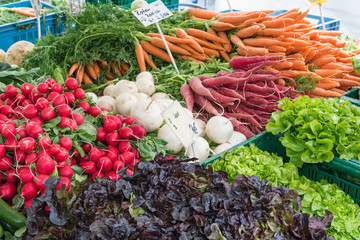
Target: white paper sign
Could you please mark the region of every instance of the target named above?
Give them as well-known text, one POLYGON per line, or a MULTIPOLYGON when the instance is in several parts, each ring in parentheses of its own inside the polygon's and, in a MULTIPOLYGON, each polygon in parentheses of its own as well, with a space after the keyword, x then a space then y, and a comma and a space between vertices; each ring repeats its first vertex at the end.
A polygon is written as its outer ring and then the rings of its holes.
POLYGON ((201 129, 196 123, 191 116, 188 115, 178 101, 174 101, 169 107, 162 112, 162 115, 165 121, 169 126, 172 131, 183 145, 187 149, 201 133, 201 129))
POLYGON ((132 12, 141 23, 146 27, 152 24, 156 23, 173 15, 169 9, 159 0, 140 8, 133 11, 132 12))

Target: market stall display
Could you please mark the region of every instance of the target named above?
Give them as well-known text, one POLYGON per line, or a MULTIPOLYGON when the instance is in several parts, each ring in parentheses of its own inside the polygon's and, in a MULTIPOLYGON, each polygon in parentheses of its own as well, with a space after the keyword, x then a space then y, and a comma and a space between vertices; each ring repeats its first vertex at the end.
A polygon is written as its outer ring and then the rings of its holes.
MULTIPOLYGON (((0 236, 28 239, 36 238, 139 239, 359 239, 360 213, 359 203, 360 177, 358 125, 360 111, 359 88, 349 89, 360 85, 359 50, 354 40, 342 37, 340 32, 318 30, 305 19, 307 13, 294 9, 280 12, 264 11, 219 13, 201 9, 172 12, 156 26, 143 24, 131 11, 112 4, 86 4, 80 14, 72 15, 66 10, 66 33, 62 36, 48 35, 33 45, 26 41, 18 41, 5 52, 0 52, 0 203, 13 219, 0 212, 0 236)), ((132 7, 156 7, 141 0, 135 0, 132 7)))

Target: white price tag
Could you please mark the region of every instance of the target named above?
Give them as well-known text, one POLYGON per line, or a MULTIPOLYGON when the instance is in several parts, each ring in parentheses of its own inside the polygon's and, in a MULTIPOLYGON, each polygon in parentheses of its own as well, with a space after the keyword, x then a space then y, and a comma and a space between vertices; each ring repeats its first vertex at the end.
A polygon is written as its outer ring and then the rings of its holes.
POLYGON ((196 123, 191 116, 188 115, 178 101, 174 101, 169 107, 162 112, 162 115, 165 121, 169 126, 172 131, 183 145, 187 149, 201 133, 202 131, 200 127, 196 123))
POLYGON ((173 15, 169 9, 159 0, 140 8, 133 11, 132 12, 141 23, 146 27, 152 24, 156 23, 173 15))

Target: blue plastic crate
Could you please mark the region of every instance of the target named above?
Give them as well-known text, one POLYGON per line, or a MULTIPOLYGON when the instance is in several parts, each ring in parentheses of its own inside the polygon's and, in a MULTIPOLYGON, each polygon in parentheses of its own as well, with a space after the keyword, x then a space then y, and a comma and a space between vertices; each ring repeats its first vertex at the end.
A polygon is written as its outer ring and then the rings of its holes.
MULTIPOLYGON (((327 17, 324 17, 324 19, 325 29, 329 31, 338 31, 340 28, 340 21, 341 20, 327 17)), ((309 14, 305 17, 314 24, 317 28, 318 29, 323 29, 321 21, 321 17, 316 15, 309 14)), ((276 16, 281 14, 287 11, 288 10, 278 10, 268 15, 271 16, 276 16)), ((230 12, 230 10, 226 10, 221 12, 222 13, 230 12)), ((235 11, 242 11, 240 10, 232 10, 235 11)))
MULTIPOLYGON (((110 2, 118 6, 126 9, 130 9, 131 5, 131 3, 134 1, 132 0, 85 0, 86 3, 94 4, 95 5, 108 3, 110 2)), ((166 5, 169 10, 176 11, 179 9, 179 0, 162 0, 162 2, 166 5)), ((147 0, 148 3, 152 3, 153 2, 157 0, 147 0)))
MULTIPOLYGON (((13 44, 18 41, 25 40, 31 42, 35 44, 38 39, 37 20, 35 16, 34 18, 30 18, 11 23, 0 25, 0 49, 3 49, 5 51, 13 44)), ((40 19, 41 25, 42 36, 46 36, 49 30, 53 35, 62 35, 65 31, 64 27, 65 21, 65 15, 62 13, 51 13, 45 15, 45 20, 42 15, 40 19)), ((12 8, 17 7, 31 7, 31 4, 29 0, 23 1, 2 5, 2 7, 12 8)), ((43 8, 53 8, 53 6, 45 3, 41 2, 43 8)))

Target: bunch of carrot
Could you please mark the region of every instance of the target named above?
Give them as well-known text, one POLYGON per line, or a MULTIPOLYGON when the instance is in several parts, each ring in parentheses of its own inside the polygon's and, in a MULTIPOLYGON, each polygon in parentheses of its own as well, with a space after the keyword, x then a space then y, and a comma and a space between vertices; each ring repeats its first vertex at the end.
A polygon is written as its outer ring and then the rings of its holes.
MULTIPOLYGON (((246 56, 250 56, 279 55, 283 56, 282 61, 271 66, 278 71, 289 70, 285 75, 292 78, 303 76, 311 75, 317 79, 316 88, 307 94, 311 96, 316 97, 337 97, 342 95, 342 93, 352 87, 360 85, 360 75, 355 73, 351 63, 351 57, 360 53, 360 50, 348 52, 342 50, 346 43, 341 41, 337 37, 342 33, 335 31, 330 31, 316 30, 314 26, 305 18, 309 11, 301 12, 297 9, 290 10, 277 16, 267 16, 271 11, 236 12, 224 13, 219 13, 198 9, 189 9, 190 14, 197 19, 203 21, 211 20, 211 25, 217 32, 232 30, 237 30, 237 32, 229 37, 232 44, 236 46, 237 55, 246 56), (309 71, 309 67, 316 68, 315 73, 309 71)), ((230 44, 229 49, 233 48, 230 44)))
POLYGON ((83 84, 89 84, 93 83, 98 79, 100 75, 104 73, 107 81, 114 80, 114 78, 118 76, 120 77, 126 74, 129 69, 129 65, 123 61, 119 61, 119 64, 112 60, 109 64, 107 61, 102 61, 93 59, 91 63, 85 65, 81 65, 78 63, 74 63, 66 73, 66 78, 72 77, 76 78, 78 82, 78 86, 81 86, 83 84))
POLYGON ((222 71, 218 72, 216 77, 202 77, 198 78, 194 77, 190 80, 188 84, 183 85, 180 91, 186 102, 188 109, 193 112, 198 113, 207 120, 212 117, 221 115, 230 119, 233 125, 235 130, 240 132, 249 138, 265 130, 265 126, 270 118, 272 112, 278 110, 278 101, 285 97, 295 98, 300 93, 289 87, 285 87, 277 84, 276 80, 287 78, 265 68, 268 66, 278 62, 278 56, 260 56, 258 57, 240 57, 234 58, 230 61, 230 65, 236 70, 232 73, 222 71))
MULTIPOLYGON (((36 15, 33 8, 27 7, 21 7, 17 8, 11 8, 11 10, 15 12, 23 15, 29 17, 35 17, 36 15)), ((43 9, 42 8, 41 13, 48 11, 48 9, 43 9)))

